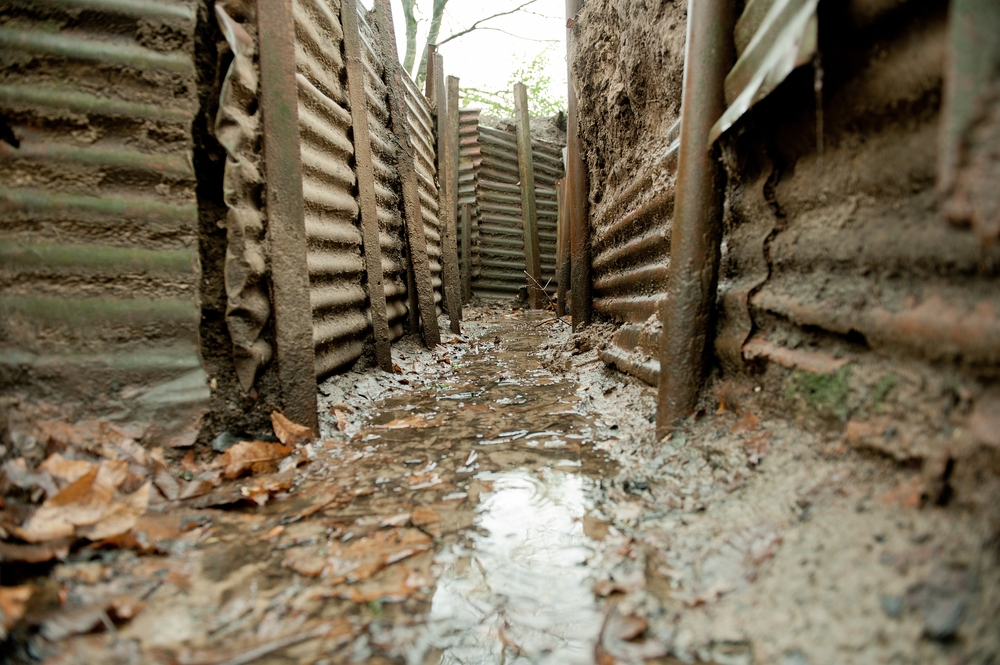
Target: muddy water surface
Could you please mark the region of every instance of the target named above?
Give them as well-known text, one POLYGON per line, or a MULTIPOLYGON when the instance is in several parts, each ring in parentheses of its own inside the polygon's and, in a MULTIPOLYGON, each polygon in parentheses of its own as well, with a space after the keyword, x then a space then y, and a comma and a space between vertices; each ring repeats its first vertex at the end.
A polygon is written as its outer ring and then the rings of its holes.
MULTIPOLYGON (((547 327, 565 325, 549 315, 470 309, 465 333, 430 351, 410 339, 393 346, 397 372, 356 369, 321 384, 322 437, 316 442, 276 421, 274 433, 220 434, 212 449, 169 451, 173 499, 164 467, 154 490, 144 485, 149 507, 104 540, 76 540, 3 550, 49 563, 5 565, 0 608, 11 662, 219 665, 313 663, 592 663, 605 618, 593 595, 597 542, 587 537, 595 523, 588 500, 598 480, 616 472, 595 442, 596 426, 580 408, 573 381, 544 369, 539 347, 549 337, 547 327)), ((119 481, 138 485, 153 462, 122 430, 110 428, 90 452, 66 450, 89 469, 108 462, 132 475, 119 481)))

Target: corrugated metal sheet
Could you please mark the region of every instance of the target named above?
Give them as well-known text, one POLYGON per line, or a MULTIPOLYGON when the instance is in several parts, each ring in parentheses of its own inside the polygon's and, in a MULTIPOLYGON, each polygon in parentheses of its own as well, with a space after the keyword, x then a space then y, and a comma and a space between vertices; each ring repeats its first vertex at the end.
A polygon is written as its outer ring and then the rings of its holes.
POLYGON ((811 61, 818 49, 818 28, 817 9, 819 0, 750 0, 737 23, 734 36, 738 60, 725 80, 725 95, 728 108, 712 129, 710 137, 713 141, 728 129, 754 105, 771 93, 794 69, 811 61))
POLYGON ((405 233, 403 228, 401 186, 396 166, 398 151, 390 126, 384 65, 378 54, 376 34, 363 9, 359 5, 359 23, 362 41, 362 59, 364 64, 370 135, 376 186, 376 201, 378 210, 385 290, 391 339, 395 341, 404 335, 404 324, 409 311, 407 303, 407 265, 405 233))
POLYGON ((64 387, 81 387, 80 365, 87 366, 87 377, 138 383, 148 389, 155 376, 175 376, 182 372, 201 373, 184 400, 208 397, 196 350, 198 330, 197 207, 195 202, 191 126, 196 108, 194 55, 195 6, 194 2, 103 2, 95 0, 63 0, 59 2, 7 4, 0 20, 0 111, 15 140, 0 143, 0 342, 4 374, 18 370, 20 377, 65 379, 64 387))
MULTIPOLYGON (((721 326, 715 347, 726 366, 741 368, 747 360, 783 379, 783 367, 819 375, 838 371, 846 386, 844 403, 833 416, 840 419, 894 418, 903 423, 920 420, 926 400, 937 402, 949 390, 976 392, 1000 367, 1000 291, 996 287, 996 250, 984 251, 974 230, 948 224, 941 218, 935 183, 941 119, 936 102, 916 105, 913 100, 939 100, 947 31, 942 7, 916 7, 911 15, 893 18, 891 31, 844 33, 824 54, 824 61, 840 68, 840 76, 825 93, 825 117, 838 119, 827 128, 826 151, 811 150, 811 140, 795 142, 780 137, 815 135, 812 114, 800 112, 814 97, 807 78, 777 94, 753 133, 739 138, 748 162, 759 160, 763 168, 749 173, 729 203, 730 213, 720 278, 721 326), (874 407, 862 400, 878 381, 901 387, 874 407)), ((919 457, 944 447, 963 422, 957 411, 946 417, 932 417, 918 427, 872 437, 864 443, 898 457, 919 457)))
MULTIPOLYGON (((461 220, 461 209, 467 204, 470 208, 470 256, 471 260, 470 271, 473 280, 480 277, 482 269, 481 258, 479 250, 479 230, 481 219, 477 198, 478 172, 482 162, 482 155, 479 143, 479 109, 465 109, 460 111, 459 205, 459 220, 461 220)), ((462 248, 464 230, 459 223, 458 244, 460 253, 462 248)), ((460 261, 463 266, 468 259, 460 254, 460 261)))
MULTIPOLYGON (((481 276, 473 282, 473 290, 478 295, 489 297, 514 295, 526 283, 523 228, 521 210, 516 137, 514 133, 479 125, 479 142, 482 158, 479 173, 477 200, 480 212, 479 242, 482 268, 481 276)), ((550 295, 554 295, 556 288, 556 230, 558 211, 558 200, 555 184, 563 176, 562 146, 533 140, 532 150, 534 165, 542 275, 542 283, 550 295)))
POLYGON ((434 291, 434 298, 438 316, 442 313, 443 293, 442 264, 443 260, 442 245, 443 229, 438 216, 439 196, 437 177, 436 134, 435 114, 426 98, 409 76, 403 76, 405 87, 405 98, 408 110, 407 117, 410 134, 414 149, 414 157, 421 213, 423 218, 427 252, 434 291))
POLYGON ((593 258, 592 262, 594 310, 619 321, 641 322, 658 313, 665 299, 670 261, 670 246, 677 158, 679 125, 679 121, 670 129, 670 147, 644 173, 640 173, 616 198, 607 197, 604 204, 595 211, 592 221, 593 258), (664 185, 653 187, 654 180, 664 185))
POLYGON ((359 227, 359 209, 355 198, 356 178, 352 167, 353 145, 351 138, 352 123, 346 93, 346 72, 342 56, 343 36, 338 4, 326 0, 293 0, 296 46, 296 76, 299 93, 300 141, 311 300, 317 376, 322 377, 357 360, 370 333, 370 317, 363 277, 362 237, 359 227))

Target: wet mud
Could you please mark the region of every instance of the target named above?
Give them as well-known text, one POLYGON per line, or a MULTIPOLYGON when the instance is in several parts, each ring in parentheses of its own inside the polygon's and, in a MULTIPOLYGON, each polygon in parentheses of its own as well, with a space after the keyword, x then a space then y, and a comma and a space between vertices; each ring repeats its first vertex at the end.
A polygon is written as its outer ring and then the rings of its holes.
POLYGON ((179 501, 156 501, 129 532, 86 544, 76 540, 55 566, 17 564, 21 604, 7 592, 4 613, 22 612, 8 627, 12 662, 314 663, 321 662, 492 663, 593 663, 605 615, 594 592, 593 561, 607 527, 594 529, 589 513, 599 481, 619 468, 596 443, 609 434, 580 409, 575 380, 544 368, 538 349, 552 326, 564 325, 547 314, 478 313, 481 322, 466 323, 467 332, 430 351, 404 341, 394 351, 395 375, 362 367, 322 384, 323 437, 314 442, 295 441, 296 426, 276 422, 275 432, 284 442, 242 441, 228 433, 215 439, 213 454, 201 460, 192 451, 184 459, 179 501))

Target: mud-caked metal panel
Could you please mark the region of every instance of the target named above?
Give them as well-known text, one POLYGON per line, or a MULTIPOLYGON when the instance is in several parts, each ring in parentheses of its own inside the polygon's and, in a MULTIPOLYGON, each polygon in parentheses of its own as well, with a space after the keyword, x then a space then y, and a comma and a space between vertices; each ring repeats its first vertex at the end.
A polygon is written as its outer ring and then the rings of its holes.
POLYGON ((340 19, 340 3, 330 0, 293 0, 296 40, 296 76, 299 94, 300 145, 303 176, 302 183, 308 251, 308 262, 317 376, 322 377, 357 360, 370 333, 370 317, 363 279, 364 269, 358 205, 355 197, 356 179, 353 169, 352 123, 346 92, 346 72, 343 56, 343 34, 340 19))
MULTIPOLYGON (((509 297, 525 287, 528 279, 525 273, 524 236, 521 209, 516 135, 512 132, 479 125, 479 146, 482 157, 479 173, 477 198, 480 214, 479 243, 482 271, 473 284, 473 293, 486 297, 509 297)), ((558 201, 555 184, 563 174, 561 146, 536 140, 532 142, 542 275, 541 282, 550 296, 555 294, 556 286, 555 262, 558 201)))
POLYGON ((408 76, 402 76, 406 88, 404 97, 407 105, 407 117, 411 140, 414 148, 414 163, 417 179, 420 208, 423 221, 427 252, 434 291, 434 298, 438 316, 442 313, 443 293, 442 264, 443 260, 442 247, 443 230, 438 214, 439 200, 436 146, 435 115, 427 99, 408 76))
POLYGON ((362 45, 362 60, 364 65, 370 137, 374 172, 385 292, 391 340, 398 340, 404 333, 404 324, 409 311, 407 303, 407 258, 406 235, 403 227, 401 185, 397 167, 398 151, 392 131, 389 117, 385 68, 374 29, 368 15, 359 5, 359 23, 362 45))
POLYGON ((470 260, 469 273, 474 281, 481 276, 482 267, 479 249, 479 228, 481 220, 477 199, 478 175, 482 160, 482 155, 479 144, 479 109, 462 109, 460 113, 460 150, 458 204, 459 208, 458 243, 463 274, 465 262, 470 260), (461 223, 464 206, 470 206, 469 258, 461 254, 464 244, 464 228, 461 223))
POLYGON ((111 2, 92 0, 52 0, 48 2, 7 2, 0 16, 0 230, 0 384, 49 383, 90 397, 102 393, 113 400, 126 392, 156 400, 152 388, 158 380, 172 381, 179 394, 167 388, 156 395, 181 402, 206 399, 208 392, 196 349, 199 326, 197 228, 191 128, 197 105, 194 57, 195 1, 111 2), (105 381, 96 391, 94 381, 105 381))

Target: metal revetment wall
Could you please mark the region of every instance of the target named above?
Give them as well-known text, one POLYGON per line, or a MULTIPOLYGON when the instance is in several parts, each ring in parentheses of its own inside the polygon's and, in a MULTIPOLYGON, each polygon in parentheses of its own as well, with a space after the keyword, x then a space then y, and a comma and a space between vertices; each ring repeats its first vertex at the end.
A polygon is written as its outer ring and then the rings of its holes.
POLYGON ((343 34, 339 16, 339 4, 324 0, 294 0, 296 81, 298 88, 298 108, 309 275, 317 376, 322 377, 355 361, 361 355, 365 339, 370 333, 370 320, 363 281, 362 238, 359 227, 359 210, 354 194, 356 179, 352 168, 353 148, 350 132, 352 124, 346 92, 346 71, 343 59, 343 34))
POLYGON ((616 199, 606 198, 606 203, 596 210, 592 222, 593 257, 592 262, 594 310, 624 324, 615 335, 611 343, 601 354, 605 362, 655 385, 659 371, 659 344, 661 328, 658 314, 666 299, 670 260, 671 240, 680 122, 676 121, 668 135, 669 147, 645 173, 641 173, 616 199), (653 181, 667 181, 654 189, 653 181))
MULTIPOLYGON (((482 158, 479 174, 477 199, 480 213, 479 244, 482 269, 479 278, 473 281, 474 294, 485 297, 508 297, 517 293, 527 282, 518 169, 517 140, 514 133, 479 125, 479 142, 482 158)), ((556 293, 556 230, 558 211, 556 183, 563 175, 562 146, 540 141, 532 141, 542 274, 541 282, 550 296, 556 293)))
POLYGON ((369 128, 376 185, 376 201, 378 212, 385 292, 391 340, 398 340, 404 333, 404 324, 408 313, 407 298, 407 262, 405 232, 403 228, 401 186, 396 164, 397 154, 390 125, 384 67, 378 48, 376 35, 363 9, 359 6, 359 22, 362 45, 362 57, 365 73, 365 86, 368 103, 369 128))
POLYGON ((460 262, 463 267, 467 260, 472 259, 469 272, 473 281, 481 277, 482 267, 479 246, 479 230, 481 219, 477 198, 478 174, 482 161, 482 154, 479 144, 479 109, 465 109, 460 111, 460 147, 458 208, 458 246, 461 254, 463 242, 462 210, 467 204, 470 208, 470 258, 460 255, 460 262))
POLYGON ((196 349, 200 316, 197 303, 197 228, 191 126, 197 106, 194 60, 195 2, 174 1, 51 0, 47 2, 6 3, 0 22, 0 107, 6 126, 0 146, 0 371, 7 375, 1 382, 9 386, 21 379, 50 380, 80 391, 88 390, 81 378, 132 382, 149 390, 152 381, 190 374, 189 399, 205 399, 208 394, 196 349))
POLYGON ((403 75, 403 80, 406 88, 404 97, 408 108, 407 117, 410 134, 414 149, 414 163, 417 179, 421 214, 423 218, 427 252, 434 291, 434 299, 438 316, 442 314, 443 294, 442 265, 442 242, 443 230, 438 214, 439 195, 437 182, 435 116, 426 98, 418 89, 410 77, 403 75))

